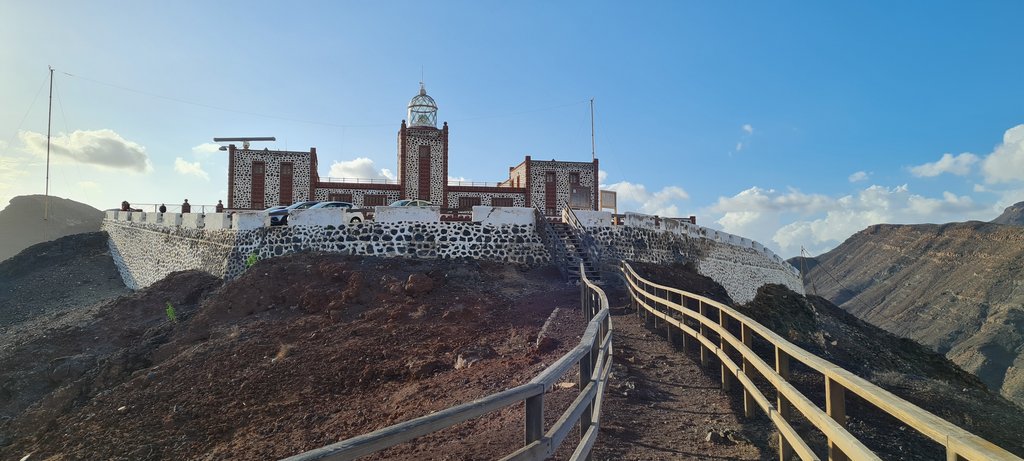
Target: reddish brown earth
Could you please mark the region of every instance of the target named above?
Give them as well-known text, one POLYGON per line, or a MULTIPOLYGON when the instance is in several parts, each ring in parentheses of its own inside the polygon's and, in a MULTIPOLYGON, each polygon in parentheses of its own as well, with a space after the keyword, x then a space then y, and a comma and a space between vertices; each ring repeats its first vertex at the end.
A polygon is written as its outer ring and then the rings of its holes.
MULTIPOLYGON (((68 459, 270 459, 288 456, 472 400, 525 382, 577 343, 585 325, 578 311, 578 289, 564 285, 553 268, 525 271, 492 263, 357 259, 331 255, 299 255, 262 261, 236 281, 224 284, 202 273, 178 273, 141 292, 100 307, 68 312, 19 331, 0 348, 0 377, 3 383, 0 459, 68 459), (555 308, 560 308, 541 350, 535 348, 539 329, 555 308), (169 321, 164 310, 167 302, 174 304, 178 322, 169 321)), ((522 404, 383 453, 382 458, 425 459, 493 459, 522 445, 522 404)), ((577 390, 557 388, 546 399, 549 425, 577 390)))

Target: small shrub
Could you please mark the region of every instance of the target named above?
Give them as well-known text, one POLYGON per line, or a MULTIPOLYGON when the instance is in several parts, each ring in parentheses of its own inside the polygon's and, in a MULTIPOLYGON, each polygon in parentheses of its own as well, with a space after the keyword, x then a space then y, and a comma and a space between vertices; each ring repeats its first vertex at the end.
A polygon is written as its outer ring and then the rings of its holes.
POLYGON ((177 319, 176 312, 173 306, 169 301, 166 304, 166 310, 165 310, 168 320, 173 323, 177 323, 177 319))
POLYGON ((256 252, 250 254, 247 258, 245 262, 246 268, 250 268, 258 262, 259 258, 256 252))

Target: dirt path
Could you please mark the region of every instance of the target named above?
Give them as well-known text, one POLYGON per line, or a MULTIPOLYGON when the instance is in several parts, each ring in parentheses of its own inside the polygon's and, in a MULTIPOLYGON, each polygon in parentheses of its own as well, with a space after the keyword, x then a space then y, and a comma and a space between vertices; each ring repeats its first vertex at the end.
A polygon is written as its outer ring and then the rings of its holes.
POLYGON ((718 380, 717 364, 701 370, 699 358, 680 352, 666 340, 664 330, 658 331, 645 327, 642 320, 631 313, 613 316, 615 356, 610 385, 602 413, 601 434, 595 447, 594 458, 605 460, 652 460, 719 459, 755 460, 769 458, 773 452, 768 442, 773 431, 769 421, 757 416, 751 420, 741 420, 742 402, 735 396, 721 392, 718 380))

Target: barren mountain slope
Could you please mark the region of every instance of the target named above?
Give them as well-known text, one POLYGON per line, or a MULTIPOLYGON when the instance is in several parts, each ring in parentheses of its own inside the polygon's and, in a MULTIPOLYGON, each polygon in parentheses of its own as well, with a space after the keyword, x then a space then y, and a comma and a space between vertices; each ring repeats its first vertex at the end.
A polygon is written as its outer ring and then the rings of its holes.
POLYGON ((992 223, 1013 225, 1020 226, 1024 226, 1024 200, 1008 207, 1004 211, 1000 216, 991 221, 992 223))
POLYGON ((816 258, 818 265, 810 265, 805 280, 809 294, 819 294, 859 317, 898 335, 914 339, 937 350, 1019 405, 1024 405, 1024 228, 990 223, 968 222, 940 225, 876 225, 859 232, 835 249, 816 258))
POLYGON ((49 208, 48 219, 44 219, 45 197, 40 195, 16 196, 0 213, 0 262, 20 252, 31 245, 56 239, 68 235, 87 232, 95 232, 99 230, 103 216, 102 212, 90 206, 75 201, 52 196, 49 199, 49 208))

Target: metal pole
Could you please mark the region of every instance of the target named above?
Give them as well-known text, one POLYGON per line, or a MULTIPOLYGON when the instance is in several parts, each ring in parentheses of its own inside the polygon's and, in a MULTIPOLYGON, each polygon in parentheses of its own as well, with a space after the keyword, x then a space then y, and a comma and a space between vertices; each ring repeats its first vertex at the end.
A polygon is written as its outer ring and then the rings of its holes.
POLYGON ((48 194, 49 185, 50 148, 52 112, 53 69, 52 66, 48 66, 50 75, 49 90, 48 126, 47 131, 47 152, 46 175, 45 195, 44 204, 44 220, 48 220, 49 192, 48 194))
POLYGON ((594 98, 591 98, 590 102, 591 116, 592 140, 592 163, 596 158, 596 144, 595 140, 594 119, 594 98))

